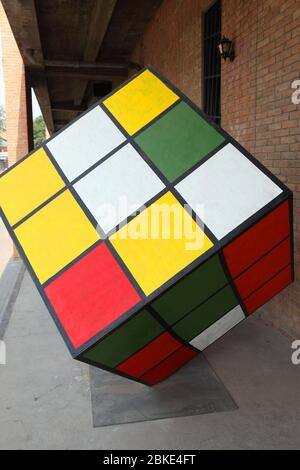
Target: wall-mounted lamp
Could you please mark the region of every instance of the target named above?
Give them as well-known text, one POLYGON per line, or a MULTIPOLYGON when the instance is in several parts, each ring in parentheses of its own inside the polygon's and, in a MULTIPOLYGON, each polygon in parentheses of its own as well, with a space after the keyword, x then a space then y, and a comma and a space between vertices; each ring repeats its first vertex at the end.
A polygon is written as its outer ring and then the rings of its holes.
POLYGON ((235 56, 234 50, 234 46, 233 41, 223 36, 218 46, 221 57, 226 61, 228 57, 232 62, 234 60, 235 56))

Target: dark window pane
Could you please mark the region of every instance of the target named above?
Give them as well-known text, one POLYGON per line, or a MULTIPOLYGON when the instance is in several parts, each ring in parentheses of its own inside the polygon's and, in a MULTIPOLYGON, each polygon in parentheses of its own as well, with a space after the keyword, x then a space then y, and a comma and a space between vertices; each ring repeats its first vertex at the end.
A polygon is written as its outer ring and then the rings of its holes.
POLYGON ((220 97, 221 75, 221 58, 218 49, 218 45, 221 38, 221 1, 217 0, 211 8, 204 14, 204 45, 203 43, 204 58, 204 112, 219 125, 221 116, 220 111, 220 97))

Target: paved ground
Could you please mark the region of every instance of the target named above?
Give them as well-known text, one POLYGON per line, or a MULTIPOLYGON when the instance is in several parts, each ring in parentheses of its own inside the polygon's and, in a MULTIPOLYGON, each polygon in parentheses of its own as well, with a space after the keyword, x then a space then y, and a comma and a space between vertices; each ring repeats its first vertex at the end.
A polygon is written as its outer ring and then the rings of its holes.
POLYGON ((32 283, 26 273, 5 335, 8 364, 0 367, 0 449, 19 449, 207 449, 299 448, 300 422, 300 366, 293 366, 290 360, 291 352, 289 340, 272 330, 257 314, 239 326, 207 351, 208 360, 231 394, 240 408, 234 411, 93 429, 92 424, 88 366, 72 360, 45 309, 32 283))
POLYGON ((13 247, 11 239, 1 219, 0 220, 0 277, 4 270, 9 259, 11 258, 13 250, 13 247))

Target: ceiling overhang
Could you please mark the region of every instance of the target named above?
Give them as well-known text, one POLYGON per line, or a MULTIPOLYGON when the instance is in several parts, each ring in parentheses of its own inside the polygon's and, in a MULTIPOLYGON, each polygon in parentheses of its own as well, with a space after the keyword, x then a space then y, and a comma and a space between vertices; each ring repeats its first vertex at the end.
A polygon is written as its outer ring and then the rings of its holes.
POLYGON ((131 55, 146 26, 161 4, 163 0, 90 0, 45 0, 38 2, 31 0, 1 0, 23 59, 29 84, 33 87, 42 111, 48 130, 52 133, 62 127, 97 99, 101 98, 98 94, 123 82, 131 72, 145 64, 134 64, 130 62, 131 55))

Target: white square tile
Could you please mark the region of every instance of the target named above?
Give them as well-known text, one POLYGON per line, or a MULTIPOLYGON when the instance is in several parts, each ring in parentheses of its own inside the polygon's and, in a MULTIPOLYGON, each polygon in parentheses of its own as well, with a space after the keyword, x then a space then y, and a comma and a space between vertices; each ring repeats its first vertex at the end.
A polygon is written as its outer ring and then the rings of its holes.
POLYGON ((189 343, 192 345, 202 351, 203 350, 235 326, 245 318, 245 316, 240 306, 238 305, 228 313, 222 317, 196 337, 189 343))
POLYGON ((84 115, 46 144, 48 148, 70 182, 77 177, 99 160, 100 160, 111 151, 127 139, 126 138, 104 111, 98 106, 97 106, 84 115))
POLYGON ((127 144, 93 170, 74 185, 75 189, 81 198, 98 222, 100 226, 106 233, 114 228, 158 193, 165 188, 163 183, 133 147, 131 144, 127 144))
POLYGON ((176 188, 191 207, 218 239, 222 238, 262 208, 280 194, 282 190, 238 150, 232 144, 228 144, 179 183, 176 188))

